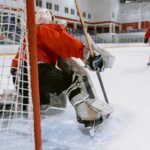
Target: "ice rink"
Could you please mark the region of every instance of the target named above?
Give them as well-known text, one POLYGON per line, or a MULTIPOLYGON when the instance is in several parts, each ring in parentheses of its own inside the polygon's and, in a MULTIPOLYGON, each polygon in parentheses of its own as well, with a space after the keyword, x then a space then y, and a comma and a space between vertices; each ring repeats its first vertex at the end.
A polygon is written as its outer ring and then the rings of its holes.
MULTIPOLYGON (((127 46, 123 47, 117 46, 113 48, 107 48, 116 58, 116 60, 113 69, 107 69, 103 72, 101 74, 108 98, 114 110, 113 114, 98 127, 94 137, 91 137, 86 129, 81 124, 77 123, 74 109, 70 103, 68 102, 66 110, 60 109, 53 109, 46 114, 41 114, 42 140, 43 150, 149 150, 150 146, 150 116, 149 118, 150 110, 150 65, 149 68, 146 64, 148 60, 148 56, 150 55, 150 47, 146 46, 137 46, 131 47, 127 46)), ((104 99, 96 76, 93 72, 91 75, 100 99, 104 99)))

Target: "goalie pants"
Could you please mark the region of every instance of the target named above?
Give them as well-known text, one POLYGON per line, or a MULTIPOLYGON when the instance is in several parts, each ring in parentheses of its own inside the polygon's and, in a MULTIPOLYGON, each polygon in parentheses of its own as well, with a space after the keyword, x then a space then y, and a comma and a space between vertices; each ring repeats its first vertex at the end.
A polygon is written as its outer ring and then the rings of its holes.
MULTIPOLYGON (((57 95, 68 88, 72 83, 72 78, 73 74, 69 73, 67 73, 55 67, 56 66, 52 64, 40 63, 42 64, 38 64, 39 86, 40 98, 40 104, 49 104, 50 102, 50 93, 54 93, 57 95)), ((25 104, 23 109, 25 110, 26 108, 26 104, 28 104, 28 97, 29 93, 28 82, 28 77, 27 64, 25 61, 23 67, 21 67, 21 74, 18 79, 18 76, 16 76, 17 72, 17 68, 14 74, 12 74, 13 76, 13 82, 16 86, 16 90, 19 86, 19 91, 20 95, 22 95, 23 99, 23 103, 25 104), (18 86, 16 85, 20 85, 18 86)))
POLYGON ((40 100, 41 104, 45 104, 50 103, 50 93, 55 93, 56 95, 60 94, 60 93, 68 88, 72 83, 72 78, 73 74, 69 73, 71 74, 65 72, 60 69, 56 68, 55 65, 51 64, 41 63, 42 64, 38 64, 39 76, 39 83, 40 89, 39 87, 40 93, 40 100))

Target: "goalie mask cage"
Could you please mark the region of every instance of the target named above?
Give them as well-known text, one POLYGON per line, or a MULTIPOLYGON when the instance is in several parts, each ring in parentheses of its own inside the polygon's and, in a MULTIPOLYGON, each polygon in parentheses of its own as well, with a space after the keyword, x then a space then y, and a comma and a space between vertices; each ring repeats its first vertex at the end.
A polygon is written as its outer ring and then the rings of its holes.
POLYGON ((41 150, 41 145, 40 122, 38 82, 37 74, 36 53, 36 48, 34 14, 34 0, 0 0, 0 150, 41 150), (18 56, 15 60, 17 63, 16 69, 14 68, 11 75, 11 62, 18 50, 18 56))

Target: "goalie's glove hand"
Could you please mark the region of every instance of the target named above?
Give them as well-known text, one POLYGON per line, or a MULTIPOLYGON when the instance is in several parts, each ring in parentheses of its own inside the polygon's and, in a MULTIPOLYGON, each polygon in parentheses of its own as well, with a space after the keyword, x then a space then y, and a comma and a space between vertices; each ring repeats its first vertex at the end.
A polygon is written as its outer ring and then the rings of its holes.
POLYGON ((87 61, 88 64, 90 68, 91 69, 95 71, 103 71, 104 63, 101 55, 99 54, 100 55, 96 55, 92 56, 90 55, 87 61))

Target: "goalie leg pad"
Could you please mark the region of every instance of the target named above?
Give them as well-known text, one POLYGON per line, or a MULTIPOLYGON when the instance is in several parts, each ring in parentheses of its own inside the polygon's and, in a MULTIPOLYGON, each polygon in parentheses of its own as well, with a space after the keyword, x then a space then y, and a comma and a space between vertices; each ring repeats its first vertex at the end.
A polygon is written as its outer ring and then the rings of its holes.
POLYGON ((90 84, 86 78, 82 79, 82 81, 80 77, 78 77, 78 80, 74 83, 78 83, 73 85, 75 86, 71 86, 71 87, 68 91, 68 96, 71 103, 75 108, 77 117, 77 120, 80 122, 88 121, 92 121, 101 120, 99 119, 107 116, 112 113, 112 107, 108 104, 99 100, 97 97, 93 97, 95 96, 92 91, 92 88, 90 88, 90 84))
POLYGON ((102 117, 105 117, 113 113, 113 109, 109 104, 102 101, 98 99, 94 99, 90 100, 92 99, 87 99, 87 103, 89 107, 97 112, 100 112, 102 117))
POLYGON ((101 116, 100 117, 100 113, 97 112, 88 106, 86 102, 82 102, 82 103, 76 105, 75 107, 76 113, 79 118, 84 121, 91 121, 99 119, 101 116))

